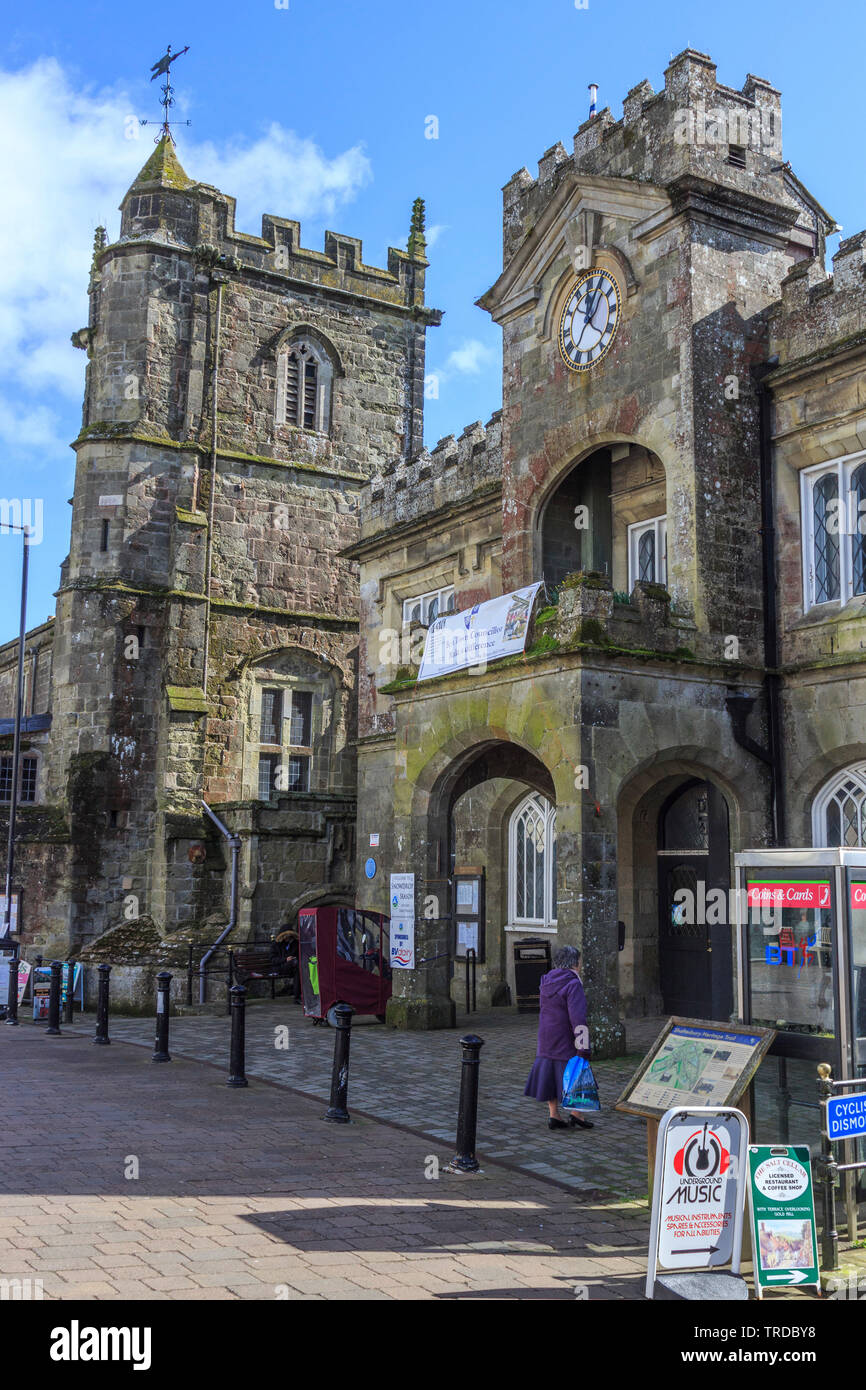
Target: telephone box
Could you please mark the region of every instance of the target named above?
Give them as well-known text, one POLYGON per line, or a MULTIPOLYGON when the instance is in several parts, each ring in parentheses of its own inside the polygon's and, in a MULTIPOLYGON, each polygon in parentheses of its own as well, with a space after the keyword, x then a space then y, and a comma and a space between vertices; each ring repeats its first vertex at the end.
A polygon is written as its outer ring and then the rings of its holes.
MULTIPOLYGON (((776 1029, 777 1035, 756 1076, 752 1087, 753 1132, 757 1142, 807 1142, 815 1154, 820 1146, 821 1117, 816 1084, 818 1062, 829 1062, 837 1080, 866 1076, 866 850, 829 848, 744 851, 735 855, 738 986, 738 1019, 776 1029)), ((866 1200, 866 1183, 846 1174, 849 1220, 854 1214, 849 1203, 866 1200)), ((866 1157, 863 1141, 848 1140, 846 1162, 866 1157)))

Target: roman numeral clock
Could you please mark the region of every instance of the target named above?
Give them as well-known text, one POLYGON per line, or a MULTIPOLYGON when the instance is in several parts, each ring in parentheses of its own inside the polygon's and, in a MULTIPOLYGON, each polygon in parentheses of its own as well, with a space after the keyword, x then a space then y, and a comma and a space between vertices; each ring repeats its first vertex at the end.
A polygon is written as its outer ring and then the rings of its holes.
POLYGON ((559 344, 562 357, 569 368, 576 371, 588 371, 606 355, 612 343, 620 318, 621 297, 616 279, 607 271, 596 268, 579 275, 562 310, 559 333, 559 344))

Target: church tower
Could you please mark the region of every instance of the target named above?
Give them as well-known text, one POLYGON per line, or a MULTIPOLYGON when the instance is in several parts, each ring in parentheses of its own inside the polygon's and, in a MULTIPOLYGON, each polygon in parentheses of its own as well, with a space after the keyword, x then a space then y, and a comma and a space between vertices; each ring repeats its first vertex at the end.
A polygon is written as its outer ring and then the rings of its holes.
POLYGON ((109 245, 100 231, 94 248, 88 326, 73 337, 89 358, 74 491, 70 554, 64 566, 57 608, 50 799, 67 810, 71 832, 68 939, 74 950, 120 923, 150 919, 157 932, 195 926, 207 941, 228 911, 228 841, 201 807, 206 801, 227 833, 241 837, 237 937, 279 930, 304 903, 351 899, 354 844, 358 567, 340 554, 356 537, 359 490, 372 474, 421 448, 425 333, 442 316, 424 307, 425 254, 423 204, 414 207, 407 251, 389 250, 387 270, 365 265, 359 240, 327 232, 323 252, 302 247, 299 223, 265 216, 260 237, 235 231, 235 200, 188 177, 166 130, 122 201, 120 236, 109 245))

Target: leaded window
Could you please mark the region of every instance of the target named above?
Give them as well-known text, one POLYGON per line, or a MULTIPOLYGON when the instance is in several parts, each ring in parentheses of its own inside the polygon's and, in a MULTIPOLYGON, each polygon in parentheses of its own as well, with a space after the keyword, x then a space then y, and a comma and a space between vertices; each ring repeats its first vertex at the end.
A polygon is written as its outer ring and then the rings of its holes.
POLYGON ((866 463, 861 453, 804 471, 801 476, 802 497, 803 577, 806 609, 835 601, 848 602, 853 596, 866 594, 866 463))
POLYGON ((817 796, 813 810, 813 844, 817 847, 866 848, 866 763, 860 762, 836 774, 817 796))
POLYGON ((511 922, 551 927, 556 925, 556 810, 541 794, 533 793, 518 806, 512 817, 510 829, 509 882, 511 922))

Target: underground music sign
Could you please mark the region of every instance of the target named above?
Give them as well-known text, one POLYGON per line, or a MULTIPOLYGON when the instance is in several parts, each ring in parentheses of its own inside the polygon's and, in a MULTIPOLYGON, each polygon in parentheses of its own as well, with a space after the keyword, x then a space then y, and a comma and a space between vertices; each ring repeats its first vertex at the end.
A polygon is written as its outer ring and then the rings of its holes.
POLYGON ((745 1117, 738 1110, 718 1111, 710 1115, 685 1110, 676 1112, 665 1127, 662 1153, 658 1153, 654 1205, 658 1204, 658 1264, 667 1270, 709 1268, 730 1263, 734 1252, 734 1234, 738 1209, 742 1212, 744 1194, 739 1155, 747 1137, 745 1117))

